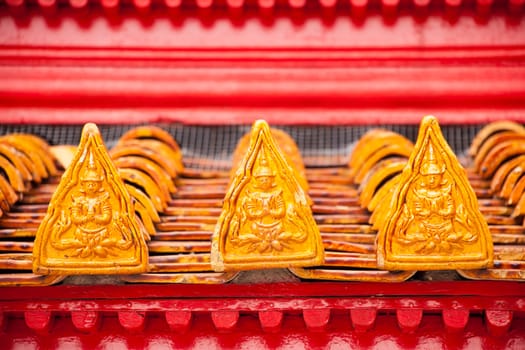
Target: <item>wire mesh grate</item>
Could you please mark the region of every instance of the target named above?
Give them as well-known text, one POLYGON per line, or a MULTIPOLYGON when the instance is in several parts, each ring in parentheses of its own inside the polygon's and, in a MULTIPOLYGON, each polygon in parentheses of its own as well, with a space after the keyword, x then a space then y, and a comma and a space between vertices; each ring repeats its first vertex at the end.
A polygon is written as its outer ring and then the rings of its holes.
MULTIPOLYGON (((295 139, 307 166, 334 166, 343 164, 347 161, 354 144, 364 133, 373 128, 381 128, 400 133, 413 141, 416 139, 419 125, 337 126, 318 125, 318 126, 276 126, 289 134, 295 139)), ((229 170, 231 157, 239 139, 250 130, 250 125, 198 126, 175 124, 155 124, 170 133, 177 141, 182 149, 185 159, 203 159, 208 161, 200 162, 188 162, 188 167, 206 170, 229 170)), ((51 145, 62 144, 78 144, 82 129, 81 125, 20 124, 5 124, 0 126, 0 134, 15 133, 30 133, 45 138, 51 145)), ((473 138, 483 125, 443 125, 441 128, 445 137, 456 154, 462 155, 469 146, 473 138)), ((98 125, 108 148, 113 147, 117 140, 127 131, 138 125, 98 125)))

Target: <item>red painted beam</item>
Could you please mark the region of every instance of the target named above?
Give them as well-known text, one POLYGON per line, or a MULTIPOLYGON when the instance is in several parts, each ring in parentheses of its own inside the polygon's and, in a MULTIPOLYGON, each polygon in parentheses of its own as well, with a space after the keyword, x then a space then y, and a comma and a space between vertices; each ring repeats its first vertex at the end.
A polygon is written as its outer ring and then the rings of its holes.
MULTIPOLYGON (((289 16, 275 16, 270 25, 258 18, 246 17, 241 27, 227 17, 211 17, 212 25, 196 18, 188 11, 180 25, 174 26, 173 20, 163 12, 149 12, 155 21, 145 26, 141 25, 135 14, 121 11, 118 21, 108 21, 103 12, 98 12, 95 7, 84 20, 90 25, 80 25, 66 16, 56 18, 57 24, 51 25, 41 14, 27 14, 25 25, 18 25, 17 18, 10 16, 0 16, 0 31, 3 35, 2 46, 32 47, 65 49, 75 47, 81 48, 160 49, 239 49, 317 49, 321 48, 342 49, 396 48, 406 49, 484 47, 498 46, 511 48, 525 45, 523 33, 525 26, 524 20, 512 22, 510 18, 498 14, 490 17, 483 23, 478 23, 473 16, 459 16, 453 26, 440 14, 428 15, 423 22, 417 21, 410 15, 397 17, 394 25, 387 25, 380 14, 369 15, 364 22, 358 23, 348 14, 338 15, 328 27, 317 14, 309 15, 305 12, 303 24, 294 25, 289 16)), ((276 1, 259 0, 259 6, 269 6, 276 1)), ((352 8, 362 6, 362 0, 354 0, 352 8)), ((210 0, 201 0, 204 8, 210 0)))
POLYGON ((194 50, 66 49, 20 48, 10 47, 0 51, 0 76, 6 83, 0 89, 1 112, 5 123, 39 123, 128 122, 186 122, 205 124, 249 123, 264 116, 271 124, 322 123, 330 124, 418 123, 422 116, 432 112, 444 123, 483 123, 500 118, 523 121, 525 117, 525 46, 510 48, 498 46, 481 48, 376 49, 262 50, 194 50))
POLYGON ((124 285, 104 286, 94 285, 90 286, 60 285, 48 287, 0 287, 0 302, 31 300, 60 300, 79 301, 87 299, 142 299, 146 296, 150 298, 246 297, 267 297, 270 288, 274 297, 367 297, 371 295, 385 295, 401 297, 407 295, 414 296, 441 297, 445 296, 454 297, 481 297, 492 298, 521 297, 525 296, 525 283, 506 281, 450 281, 446 282, 432 281, 409 281, 401 283, 350 283, 316 282, 261 284, 242 285, 238 284, 216 285, 197 285, 187 284, 169 285, 124 285))
POLYGON ((265 69, 241 68, 148 68, 144 69, 124 68, 109 70, 100 67, 80 68, 58 67, 0 67, 0 76, 5 83, 0 88, 3 121, 7 123, 81 123, 89 121, 102 122, 110 120, 115 123, 132 122, 134 113, 141 121, 178 121, 191 120, 196 123, 208 124, 250 123, 254 113, 272 123, 310 123, 308 116, 318 123, 322 115, 333 116, 324 119, 322 123, 417 123, 423 115, 433 112, 444 123, 484 122, 493 118, 525 119, 525 68, 518 66, 500 67, 452 66, 445 69, 434 66, 406 68, 372 67, 366 68, 273 68, 270 76, 265 69), (205 113, 206 109, 222 109, 217 113, 205 113), (61 119, 60 114, 68 114, 67 119, 61 119), (96 117, 82 117, 86 113, 96 117), (112 118, 107 118, 107 113, 113 114, 112 118))
MULTIPOLYGON (((123 310, 137 310, 141 313, 176 310, 199 312, 215 312, 219 315, 225 315, 233 321, 234 315, 228 312, 236 313, 240 311, 255 312, 270 310, 286 310, 290 311, 311 310, 306 312, 305 317, 319 320, 329 317, 329 309, 336 310, 350 310, 354 308, 374 308, 380 310, 400 310, 399 318, 400 326, 412 331, 418 325, 412 323, 423 310, 430 312, 438 312, 456 307, 474 311, 495 310, 525 312, 525 297, 504 297, 442 296, 396 297, 377 297, 372 298, 340 297, 336 298, 326 297, 305 298, 301 297, 276 297, 240 298, 230 297, 221 299, 215 296, 205 299, 188 299, 180 298, 158 299, 151 300, 146 298, 123 301, 119 299, 103 299, 71 300, 67 299, 57 300, 26 300, 8 302, 4 301, 0 302, 0 312, 14 311, 19 312, 32 312, 36 304, 43 310, 57 312, 82 310, 88 303, 92 311, 105 312, 119 312, 123 310), (501 307, 500 303, 506 303, 507 307, 501 307), (413 306, 406 307, 407 303, 413 306)), ((123 319, 130 329, 143 327, 137 322, 145 316, 122 314, 123 319)), ((220 322, 217 328, 229 328, 220 322)), ((311 324, 314 328, 323 324, 320 320, 318 324, 311 324)))
MULTIPOLYGON (((194 125, 211 125, 252 124, 255 120, 263 118, 272 125, 367 125, 371 126, 385 124, 418 124, 422 117, 429 114, 429 107, 410 107, 358 109, 328 109, 323 108, 295 109, 281 107, 277 108, 221 108, 217 106, 201 108, 152 108, 138 107, 109 110, 103 107, 88 109, 79 109, 71 107, 58 109, 44 108, 33 108, 0 107, 3 123, 30 124, 81 124, 87 122, 92 122, 100 124, 175 123, 194 125)), ((432 108, 432 113, 439 118, 441 124, 485 124, 497 120, 513 120, 518 122, 525 123, 525 108, 512 107, 493 109, 495 108, 464 109, 450 110, 452 109, 436 106, 432 108)))
MULTIPOLYGON (((4 123, 19 123, 150 122, 188 122, 203 124, 251 123, 255 119, 263 117, 273 124, 315 124, 321 122, 331 124, 417 123, 423 115, 433 113, 444 123, 483 123, 498 119, 525 120, 525 41, 523 21, 510 25, 507 16, 495 15, 482 24, 467 16, 460 16, 452 27, 444 17, 433 14, 420 23, 409 16, 397 18, 394 25, 386 25, 381 17, 373 14, 363 23, 356 23, 348 16, 336 16, 331 26, 306 13, 303 24, 294 26, 289 19, 276 16, 271 26, 255 18, 245 18, 242 27, 225 18, 214 17, 212 27, 192 18, 186 18, 176 28, 177 35, 172 35, 172 21, 151 8, 154 21, 146 26, 136 25, 136 16, 124 12, 115 24, 96 11, 90 11, 89 25, 79 26, 63 18, 56 19, 63 24, 52 27, 41 15, 28 14, 26 26, 18 25, 16 19, 8 16, 0 18, 0 32, 5 33, 0 52, 0 79, 5 82, 0 90, 0 110, 4 123)), ((368 5, 354 1, 351 8, 368 5)), ((173 1, 169 5, 177 9, 181 2, 173 1)), ((391 0, 381 2, 388 6, 395 4, 391 0)))
POLYGON ((64 347, 69 349, 96 348, 202 348, 211 350, 229 348, 247 349, 304 348, 345 348, 352 349, 373 347, 379 349, 436 348, 475 349, 519 349, 525 345, 525 318, 515 319, 514 327, 501 336, 495 337, 488 332, 481 315, 474 315, 469 323, 465 332, 452 336, 444 331, 441 317, 437 315, 425 315, 421 327, 414 334, 405 334, 399 330, 395 315, 379 314, 374 329, 360 334, 353 331, 348 316, 344 314, 332 314, 330 328, 325 332, 320 333, 310 332, 299 315, 286 315, 282 329, 277 333, 269 333, 261 332, 260 326, 251 315, 241 316, 234 332, 216 332, 209 315, 196 315, 194 325, 186 334, 175 334, 161 317, 148 317, 148 325, 142 333, 130 333, 123 328, 116 317, 106 316, 102 326, 98 332, 86 334, 75 330, 66 317, 57 318, 55 325, 49 334, 42 336, 29 329, 20 318, 14 317, 10 320, 5 333, 0 336, 4 348, 41 348, 45 349, 64 347))
POLYGON ((269 333, 279 340, 287 334, 296 334, 293 338, 309 342, 313 339, 325 339, 328 334, 339 337, 344 334, 344 344, 353 344, 350 339, 375 339, 380 336, 409 339, 401 333, 410 333, 410 339, 422 339, 430 335, 434 339, 440 339, 436 346, 450 343, 451 339, 462 339, 463 335, 479 336, 482 341, 524 342, 525 284, 514 282, 467 281, 441 282, 414 282, 396 284, 374 283, 333 283, 329 282, 240 285, 155 285, 85 286, 63 285, 48 287, 0 287, 0 314, 8 316, 3 337, 7 344, 17 344, 21 338, 33 337, 45 334, 46 339, 76 339, 75 343, 83 344, 86 339, 82 334, 89 333, 89 340, 103 339, 106 334, 119 335, 115 339, 126 339, 127 344, 134 339, 161 339, 175 331, 180 334, 177 338, 192 342, 204 334, 211 339, 228 339, 237 345, 238 337, 231 338, 232 332, 259 339, 269 333), (24 315, 28 326, 17 324, 18 315, 24 315), (442 336, 446 329, 455 333, 453 337, 442 336), (364 336, 346 338, 355 331, 364 336), (111 326, 111 319, 117 320, 118 329, 111 326), (312 330, 321 331, 316 338, 312 336, 312 330), (206 314, 209 322, 203 326, 202 321, 206 314), (479 316, 485 314, 486 328, 479 316), (221 331, 231 336, 221 338, 221 331), (302 312, 302 321, 297 319, 302 312))

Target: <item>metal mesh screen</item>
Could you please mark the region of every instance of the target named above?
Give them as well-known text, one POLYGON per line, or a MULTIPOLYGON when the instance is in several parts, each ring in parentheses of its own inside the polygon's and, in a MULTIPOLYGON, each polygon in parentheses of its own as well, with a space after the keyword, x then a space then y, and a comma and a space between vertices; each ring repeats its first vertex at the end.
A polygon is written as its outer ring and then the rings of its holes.
MULTIPOLYGON (((381 128, 390 130, 400 133, 414 142, 417 136, 419 125, 333 126, 318 125, 320 126, 280 126, 276 127, 289 133, 295 140, 301 151, 304 160, 307 166, 333 166, 342 164, 347 161, 353 145, 365 132, 372 128, 381 128)), ((171 134, 181 146, 189 167, 206 170, 229 169, 231 156, 239 139, 250 130, 250 125, 204 126, 194 126, 175 124, 156 124, 171 134), (211 160, 204 162, 191 162, 193 158, 207 159, 211 160)), ((43 125, 5 124, 0 126, 0 134, 20 132, 29 133, 41 136, 51 144, 78 144, 82 129, 82 125, 43 125)), ((461 155, 469 146, 475 134, 481 129, 483 125, 442 125, 442 130, 445 137, 456 154, 461 155)), ((98 125, 108 148, 112 147, 122 134, 137 125, 98 125)))

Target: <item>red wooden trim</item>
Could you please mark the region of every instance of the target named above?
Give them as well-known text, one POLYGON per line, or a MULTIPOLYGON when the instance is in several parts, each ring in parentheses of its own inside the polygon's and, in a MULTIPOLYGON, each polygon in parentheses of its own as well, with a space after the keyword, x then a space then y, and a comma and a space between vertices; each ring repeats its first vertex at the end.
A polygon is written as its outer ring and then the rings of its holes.
POLYGON ((164 12, 153 13, 142 23, 135 14, 122 13, 115 22, 107 18, 104 13, 93 9, 88 16, 74 17, 74 11, 49 19, 39 14, 29 13, 22 18, 11 16, 0 16, 0 30, 3 34, 1 45, 6 46, 65 48, 102 48, 157 49, 161 50, 177 48, 181 49, 266 49, 270 48, 301 49, 330 48, 334 49, 401 48, 412 47, 423 48, 458 47, 523 46, 525 42, 522 32, 525 25, 519 17, 515 21, 504 15, 496 14, 483 21, 467 13, 456 18, 453 22, 439 14, 432 14, 419 21, 411 15, 398 17, 390 26, 381 15, 372 14, 362 22, 355 22, 348 13, 343 11, 330 22, 323 21, 317 12, 296 23, 289 17, 275 16, 270 24, 260 18, 246 17, 240 25, 228 17, 214 17, 208 22, 197 19, 194 13, 188 12, 178 17, 171 18, 164 12))
POLYGON ((305 108, 372 107, 375 100, 382 106, 434 106, 437 100, 448 105, 469 107, 498 106, 525 106, 525 69, 521 67, 487 67, 482 70, 477 67, 378 68, 300 69, 283 69, 273 68, 270 76, 264 71, 233 69, 207 69, 204 73, 198 69, 176 69, 162 68, 105 70, 100 68, 54 68, 0 67, 0 75, 6 83, 0 86, 0 102, 4 105, 18 105, 56 107, 107 107, 118 108, 148 106, 167 107, 198 107, 203 105, 279 107, 285 104, 289 107, 305 108))
MULTIPOLYGON (((208 10, 208 12, 200 15, 204 17, 223 12, 227 6, 231 10, 242 9, 246 11, 255 11, 258 7, 262 9, 269 9, 282 12, 299 11, 307 13, 311 11, 328 10, 332 9, 336 6, 349 10, 360 9, 359 16, 380 11, 386 16, 395 16, 399 14, 399 10, 419 10, 428 8, 429 1, 423 0, 350 0, 318 0, 279 0, 275 1, 247 0, 238 1, 226 0, 194 0, 185 3, 185 10, 208 10)), ((71 8, 79 10, 83 8, 111 10, 117 8, 121 10, 136 11, 142 15, 146 15, 145 9, 154 6, 155 9, 163 10, 174 6, 170 0, 133 0, 113 1, 106 1, 98 2, 94 0, 81 0, 79 5, 78 1, 71 0, 67 2, 61 2, 60 12, 69 12, 71 8)), ((449 7, 457 11, 460 7, 465 10, 471 12, 475 10, 479 15, 489 15, 491 9, 505 10, 505 2, 489 0, 466 1, 458 0, 436 0, 434 6, 427 9, 434 12, 440 11, 445 7, 449 7)), ((35 9, 48 15, 52 14, 47 11, 51 5, 55 4, 57 0, 30 0, 21 2, 32 7, 40 6, 35 9)), ((508 13, 519 13, 524 3, 519 0, 509 0, 507 7, 508 13)), ((19 2, 7 1, 7 5, 11 8, 19 6, 19 2)))
MULTIPOLYGON (((197 0, 185 2, 185 8, 210 9, 216 12, 222 12, 225 5, 235 8, 242 7, 249 11, 257 6, 264 7, 276 7, 276 10, 284 11, 289 7, 292 9, 303 9, 307 3, 309 6, 303 10, 306 12, 326 8, 330 9, 337 5, 343 8, 348 3, 344 0, 319 1, 311 0, 302 0, 298 1, 282 0, 272 1, 270 5, 262 1, 252 0, 242 1, 240 4, 226 0, 197 0)), ((395 9, 411 9, 415 6, 427 6, 428 3, 419 1, 399 0, 381 0, 359 1, 350 1, 353 6, 365 8, 372 14, 382 7, 392 7, 395 9)), ((491 0, 465 1, 456 0, 437 0, 436 7, 432 9, 435 11, 444 5, 457 7, 463 4, 466 9, 469 9, 494 5, 494 8, 500 9, 504 8, 504 3, 491 0)), ((83 0, 83 6, 98 9, 100 5, 103 8, 113 8, 115 5, 105 2, 99 3, 94 0, 83 0)), ((157 8, 161 9, 165 6, 170 6, 169 2, 165 0, 147 0, 149 6, 153 5, 157 8)), ((51 0, 30 0, 24 2, 28 5, 38 5, 43 8, 48 7, 51 0)), ((131 7, 140 7, 136 4, 136 0, 124 0, 117 3, 121 8, 128 9, 131 7)), ((68 5, 75 8, 75 1, 69 1, 69 3, 61 2, 65 10, 68 5)), ((509 3, 517 6, 517 11, 522 3, 518 0, 510 0, 509 3)), ((10 6, 14 6, 12 2, 6 2, 10 6)), ((391 14, 397 14, 395 11, 391 14)))
POLYGON ((351 124, 418 123, 423 115, 434 114, 444 123, 484 123, 498 119, 525 120, 525 21, 514 22, 497 11, 483 22, 465 13, 454 22, 433 13, 420 22, 411 16, 400 16, 392 26, 376 13, 370 14, 362 24, 340 12, 330 24, 309 12, 300 24, 277 15, 271 23, 247 16, 241 26, 229 18, 214 16, 209 24, 195 18, 186 10, 179 24, 159 12, 151 13, 152 22, 139 23, 136 16, 124 11, 115 23, 95 8, 82 22, 62 9, 61 14, 52 20, 38 13, 29 13, 22 17, 0 16, 0 32, 5 33, 0 51, 0 120, 5 123, 116 123, 177 122, 197 124, 247 124, 263 117, 273 124, 351 124))
POLYGON ((100 124, 177 123, 196 125, 214 125, 249 124, 258 119, 264 119, 272 125, 367 125, 371 126, 385 124, 418 124, 423 116, 428 115, 430 109, 432 114, 438 117, 441 124, 485 124, 497 120, 513 120, 518 122, 525 123, 525 108, 512 107, 468 109, 462 110, 456 110, 442 106, 427 108, 421 106, 411 107, 385 108, 375 107, 370 109, 348 108, 327 109, 323 108, 298 109, 286 108, 224 108, 218 107, 169 109, 165 108, 125 108, 113 110, 105 108, 88 109, 66 108, 55 109, 51 108, 5 107, 0 107, 0 119, 1 123, 30 124, 81 124, 87 122, 94 122, 100 124))
POLYGON ((231 68, 234 62, 236 68, 311 67, 338 68, 351 66, 372 67, 390 67, 410 64, 430 66, 478 65, 483 67, 491 64, 520 65, 525 59, 525 40, 520 46, 505 46, 492 44, 488 46, 412 47, 376 47, 372 46, 363 48, 280 48, 276 47, 256 48, 164 48, 66 47, 22 46, 12 46, 4 45, 0 51, 0 61, 2 65, 33 66, 61 66, 116 67, 142 67, 146 66, 170 68, 178 67, 231 68))
MULTIPOLYGON (((525 298, 505 297, 456 296, 452 298, 431 296, 385 296, 371 295, 353 300, 342 297, 292 297, 280 298, 267 295, 265 300, 243 296, 212 299, 205 297, 171 299, 146 298, 138 300, 116 299, 91 299, 78 302, 65 300, 33 300, 25 302, 0 301, 6 319, 5 332, 0 337, 7 348, 34 342, 44 348, 55 348, 60 341, 71 342, 67 348, 91 347, 118 345, 122 340, 130 347, 148 347, 135 343, 138 339, 151 345, 170 340, 177 342, 176 348, 192 347, 193 342, 204 339, 213 342, 205 348, 215 348, 214 341, 220 341, 220 347, 239 347, 267 349, 290 344, 327 347, 336 339, 339 345, 363 346, 368 342, 378 345, 386 340, 390 349, 394 343, 404 348, 415 347, 423 341, 426 346, 463 348, 465 339, 478 342, 482 348, 506 348, 525 343, 524 325, 525 298), (92 326, 100 319, 102 326, 98 328, 92 326), (358 338, 366 343, 354 343, 358 338), (20 323, 23 314, 26 324, 20 323), (446 336, 445 329, 453 333, 446 336), (263 344, 257 344, 262 339, 266 339, 263 344), (250 340, 251 347, 245 341, 250 340)), ((504 290, 504 284, 486 282, 496 289, 504 290)), ((28 297, 22 292, 33 288, 20 288, 20 297, 28 297)), ((98 286, 109 291, 118 286, 98 286)), ((436 283, 436 294, 441 292, 440 283, 436 283)), ((83 286, 88 294, 94 286, 83 286)), ((444 283, 453 286, 455 282, 444 283)))
POLYGON ((436 282, 409 281, 401 283, 350 283, 316 282, 261 284, 242 285, 238 284, 214 285, 189 285, 185 284, 167 285, 94 285, 90 286, 62 285, 47 287, 0 287, 0 301, 43 300, 66 300, 70 301, 92 299, 118 299, 169 298, 249 297, 268 297, 268 290, 272 291, 272 297, 336 297, 351 296, 359 298, 374 295, 403 296, 458 296, 462 297, 481 296, 489 298, 494 297, 502 297, 525 296, 525 283, 500 281, 470 281, 436 282))
POLYGON ((101 346, 121 346, 123 341, 128 347, 148 347, 166 342, 177 348, 193 347, 200 341, 205 341, 206 348, 233 347, 269 349, 291 344, 300 347, 329 347, 332 341, 352 347, 384 343, 390 349, 394 343, 403 348, 424 344, 428 346, 461 348, 475 340, 485 348, 503 348, 525 343, 525 296, 523 283, 501 282, 456 281, 452 282, 407 282, 399 284, 367 283, 313 283, 245 285, 157 285, 95 286, 12 287, 0 289, 0 315, 3 315, 5 331, 0 338, 7 348, 30 343, 46 348, 54 348, 68 341, 68 348, 95 348, 101 346))
POLYGON ((117 318, 110 315, 104 317, 104 326, 96 333, 85 333, 76 331, 67 317, 59 317, 49 334, 40 335, 27 328, 22 319, 15 317, 11 318, 6 333, 0 335, 3 348, 46 348, 90 349, 97 348, 131 348, 135 349, 154 348, 203 348, 211 350, 228 348, 245 349, 294 349, 341 348, 355 349, 364 348, 386 349, 443 348, 466 349, 511 349, 522 348, 525 343, 525 318, 515 319, 508 332, 500 336, 491 335, 484 324, 485 320, 481 315, 473 315, 464 333, 451 335, 445 332, 440 315, 425 315, 421 325, 416 333, 406 334, 399 329, 395 315, 387 314, 378 315, 376 326, 369 331, 360 333, 354 332, 347 313, 333 313, 328 331, 319 333, 309 332, 300 315, 286 315, 282 328, 278 333, 267 333, 262 331, 256 319, 249 315, 241 315, 236 328, 233 332, 217 332, 208 315, 196 315, 193 327, 184 334, 174 334, 161 317, 148 317, 144 332, 138 333, 129 333, 119 324, 117 318))
POLYGON ((518 64, 481 66, 471 65, 467 59, 464 65, 442 66, 431 64, 420 66, 390 67, 336 67, 296 68, 274 67, 269 70, 262 68, 208 68, 204 66, 192 68, 156 67, 141 68, 125 67, 118 68, 84 67, 0 66, 0 76, 5 83, 0 86, 0 99, 2 122, 9 123, 84 123, 89 121, 103 123, 164 122, 183 122, 197 124, 216 124, 249 123, 256 119, 264 118, 275 124, 352 124, 417 123, 423 115, 434 114, 444 123, 480 123, 503 118, 525 122, 525 67, 518 64))
MULTIPOLYGON (((0 311, 6 312, 11 311, 32 311, 37 305, 40 310, 61 312, 66 311, 86 310, 102 312, 119 312, 123 310, 128 310, 154 312, 177 310, 197 312, 220 312, 233 311, 256 312, 268 310, 279 310, 283 311, 324 309, 343 310, 365 307, 381 310, 406 310, 418 309, 433 312, 456 307, 476 311, 490 310, 525 311, 525 299, 521 297, 503 297, 497 298, 464 296, 452 297, 448 296, 416 297, 378 297, 370 298, 342 297, 335 299, 324 297, 306 298, 300 297, 275 298, 270 296, 256 298, 220 298, 212 297, 204 299, 150 299, 146 298, 129 301, 123 301, 119 299, 52 300, 0 302, 0 311)), ((132 320, 138 319, 134 315, 132 320)))

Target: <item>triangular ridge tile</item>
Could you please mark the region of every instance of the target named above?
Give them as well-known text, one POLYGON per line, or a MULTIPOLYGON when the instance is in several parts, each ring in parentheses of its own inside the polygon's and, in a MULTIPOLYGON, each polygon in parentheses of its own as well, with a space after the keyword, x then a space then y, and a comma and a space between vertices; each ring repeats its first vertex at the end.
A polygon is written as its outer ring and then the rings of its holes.
POLYGON ((272 136, 268 124, 262 119, 253 124, 249 149, 239 166, 231 183, 225 198, 223 208, 212 239, 212 266, 217 271, 239 270, 318 265, 324 261, 324 251, 320 233, 312 214, 307 195, 296 176, 296 172, 287 162, 272 136))
POLYGON ((378 216, 384 222, 378 223, 380 228, 377 239, 377 258, 379 267, 390 270, 439 270, 484 268, 490 266, 493 260, 493 248, 491 236, 485 219, 479 210, 477 199, 464 170, 442 135, 437 119, 428 115, 422 120, 415 148, 401 175, 400 181, 395 190, 389 206, 382 206, 387 214, 378 216))
POLYGON ((133 203, 108 154, 96 124, 89 123, 84 126, 79 146, 70 166, 65 171, 50 202, 47 213, 37 232, 33 253, 33 272, 41 274, 129 274, 147 271, 148 251, 144 236, 137 223, 133 203))

